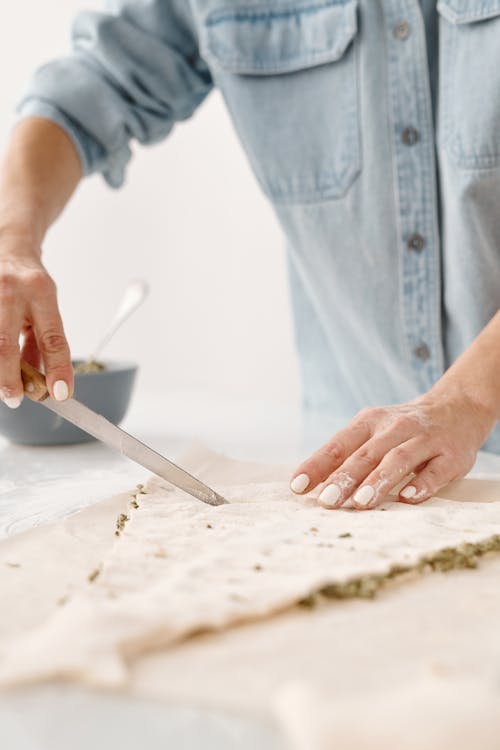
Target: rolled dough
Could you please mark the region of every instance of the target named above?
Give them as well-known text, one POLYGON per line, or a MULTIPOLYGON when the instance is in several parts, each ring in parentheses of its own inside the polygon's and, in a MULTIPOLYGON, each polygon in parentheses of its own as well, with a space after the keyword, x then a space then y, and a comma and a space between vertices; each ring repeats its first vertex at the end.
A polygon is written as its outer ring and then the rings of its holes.
MULTIPOLYGON (((36 550, 50 575, 44 583, 26 540, 12 540, 6 551, 0 544, 0 567, 11 581, 24 572, 25 611, 19 601, 19 584, 12 614, 0 628, 0 685, 8 686, 62 676, 100 686, 126 685, 134 659, 145 653, 171 646, 198 632, 224 629, 243 622, 264 618, 294 605, 319 589, 340 587, 361 577, 383 575, 396 566, 411 566, 444 548, 477 543, 500 534, 500 501, 497 484, 465 479, 447 491, 448 498, 437 498, 417 507, 390 502, 373 512, 329 511, 318 507, 314 498, 292 496, 285 482, 260 481, 243 485, 230 484, 239 473, 234 463, 206 453, 206 463, 219 470, 220 481, 215 488, 231 501, 229 505, 211 508, 168 486, 163 481, 153 477, 142 491, 107 503, 115 510, 112 517, 96 507, 87 517, 107 523, 98 554, 83 572, 79 555, 56 558, 49 544, 37 544, 36 550), (29 590, 36 591, 39 608, 34 612, 29 590), (114 536, 117 519, 119 536, 114 536)), ((62 533, 61 524, 45 530, 47 541, 62 533)), ((78 541, 78 515, 70 520, 73 535, 78 541)), ((264 469, 253 474, 257 479, 269 479, 264 469)), ((76 548, 84 555, 85 537, 76 548)))

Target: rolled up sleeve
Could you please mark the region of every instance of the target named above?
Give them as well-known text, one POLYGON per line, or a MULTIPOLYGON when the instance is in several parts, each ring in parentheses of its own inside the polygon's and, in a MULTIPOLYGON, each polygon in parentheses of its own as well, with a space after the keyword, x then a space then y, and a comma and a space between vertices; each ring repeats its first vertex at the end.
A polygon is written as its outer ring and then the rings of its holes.
POLYGON ((131 143, 134 139, 143 144, 151 144, 166 138, 176 121, 187 119, 210 91, 212 83, 208 69, 199 56, 196 34, 187 3, 183 0, 158 0, 146 3, 136 0, 120 0, 112 12, 82 12, 75 19, 72 36, 73 48, 71 55, 44 65, 33 76, 18 106, 20 116, 40 116, 54 121, 66 131, 74 143, 80 157, 84 174, 101 173, 111 187, 118 187, 123 183, 127 165, 131 157, 131 143))

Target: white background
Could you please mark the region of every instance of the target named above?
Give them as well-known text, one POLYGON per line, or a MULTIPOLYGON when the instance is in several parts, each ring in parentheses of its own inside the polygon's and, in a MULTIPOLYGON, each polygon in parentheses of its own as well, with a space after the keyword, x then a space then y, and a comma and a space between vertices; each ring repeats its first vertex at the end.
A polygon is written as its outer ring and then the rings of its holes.
MULTIPOLYGON (((292 404, 298 399, 298 379, 289 306, 283 240, 272 211, 256 185, 218 93, 213 93, 189 122, 178 125, 165 143, 145 149, 136 147, 125 188, 112 192, 98 176, 87 179, 45 242, 44 260, 56 281, 65 325, 74 356, 89 353, 111 315, 128 280, 135 277, 143 277, 152 284, 152 294, 146 305, 110 345, 106 356, 137 361, 141 364, 140 391, 187 391, 208 398, 223 397, 250 402, 292 404)), ((0 4, 0 27, 3 33, 0 48, 1 91, 0 110, 0 138, 4 144, 13 121, 12 109, 34 67, 69 50, 70 21, 79 8, 100 7, 95 0, 19 0, 0 4)))

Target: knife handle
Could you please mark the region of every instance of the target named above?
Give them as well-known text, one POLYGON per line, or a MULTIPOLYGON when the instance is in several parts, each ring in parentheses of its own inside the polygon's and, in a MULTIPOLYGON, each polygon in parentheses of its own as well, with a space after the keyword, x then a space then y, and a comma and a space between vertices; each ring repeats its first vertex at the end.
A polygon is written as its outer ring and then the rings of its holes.
POLYGON ((27 397, 34 401, 39 402, 45 400, 49 395, 48 389, 46 384, 46 380, 44 375, 26 361, 21 358, 21 376, 23 381, 24 391, 27 397))

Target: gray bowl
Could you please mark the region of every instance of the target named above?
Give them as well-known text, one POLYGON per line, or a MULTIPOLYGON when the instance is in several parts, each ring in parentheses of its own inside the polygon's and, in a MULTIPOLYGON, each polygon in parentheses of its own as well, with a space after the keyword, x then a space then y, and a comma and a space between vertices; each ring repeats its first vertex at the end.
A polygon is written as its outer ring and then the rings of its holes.
MULTIPOLYGON (((0 402, 0 434, 13 443, 28 445, 57 445, 83 443, 94 439, 89 435, 46 408, 25 397, 20 407, 13 411, 0 402)), ((136 364, 109 362, 103 360, 107 370, 75 375, 75 398, 117 425, 124 417, 129 405, 138 368, 136 364)))

